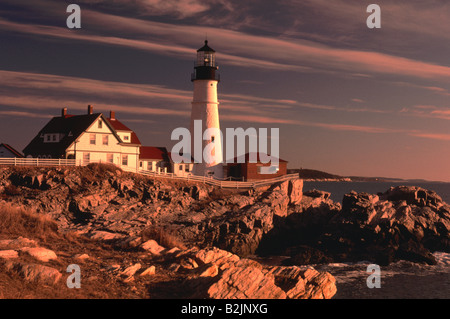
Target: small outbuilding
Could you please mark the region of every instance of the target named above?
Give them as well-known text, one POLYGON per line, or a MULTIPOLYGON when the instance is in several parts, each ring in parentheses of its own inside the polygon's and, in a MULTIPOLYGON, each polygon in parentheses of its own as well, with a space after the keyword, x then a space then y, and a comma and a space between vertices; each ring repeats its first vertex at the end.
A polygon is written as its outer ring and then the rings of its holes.
POLYGON ((268 156, 269 160, 260 157, 260 153, 253 153, 255 154, 246 153, 245 155, 235 158, 231 161, 229 161, 224 165, 225 175, 234 180, 253 181, 258 180, 269 179, 285 175, 287 174, 287 160, 279 159, 269 155, 264 156, 264 157, 268 156))

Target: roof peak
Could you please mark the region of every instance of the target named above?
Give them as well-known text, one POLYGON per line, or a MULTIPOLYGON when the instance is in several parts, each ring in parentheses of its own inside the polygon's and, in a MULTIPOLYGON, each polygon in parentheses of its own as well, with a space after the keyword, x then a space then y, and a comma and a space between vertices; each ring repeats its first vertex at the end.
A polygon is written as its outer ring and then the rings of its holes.
POLYGON ((210 47, 208 45, 208 40, 205 40, 204 44, 205 42, 204 46, 197 50, 197 52, 203 51, 214 52, 216 51, 214 50, 210 47))

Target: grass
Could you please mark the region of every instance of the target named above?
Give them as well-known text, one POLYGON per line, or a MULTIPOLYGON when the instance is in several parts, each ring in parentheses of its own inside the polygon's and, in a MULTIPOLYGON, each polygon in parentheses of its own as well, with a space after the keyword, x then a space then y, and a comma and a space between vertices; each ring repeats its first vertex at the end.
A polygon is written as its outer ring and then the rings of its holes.
POLYGON ((41 263, 26 254, 19 253, 19 259, 13 261, 28 264, 42 264, 56 269, 62 274, 62 278, 56 285, 50 286, 35 282, 27 282, 21 275, 6 271, 5 263, 0 259, 0 299, 76 299, 80 298, 84 299, 135 298, 149 298, 146 279, 138 276, 132 284, 123 283, 118 276, 102 270, 108 264, 121 264, 123 268, 140 261, 144 267, 149 267, 152 263, 148 256, 144 258, 140 256, 141 252, 133 252, 117 251, 110 246, 72 233, 60 234, 56 223, 46 215, 36 213, 32 211, 5 203, 0 203, 0 239, 14 239, 20 236, 37 241, 39 246, 53 250, 59 258, 46 263, 41 263), (66 279, 69 275, 66 271, 67 266, 74 263, 79 264, 81 268, 81 289, 69 289, 66 285, 66 279), (74 259, 75 254, 88 254, 89 258, 84 261, 74 259))
POLYGON ((5 203, 0 206, 0 234, 10 236, 19 236, 43 239, 54 238, 59 236, 57 232, 58 228, 56 222, 46 215, 37 213, 32 211, 17 207, 15 207, 11 204, 5 203))
POLYGON ((107 163, 92 163, 87 165, 87 168, 96 176, 103 176, 108 172, 115 174, 119 171, 122 172, 121 168, 113 164, 107 163))

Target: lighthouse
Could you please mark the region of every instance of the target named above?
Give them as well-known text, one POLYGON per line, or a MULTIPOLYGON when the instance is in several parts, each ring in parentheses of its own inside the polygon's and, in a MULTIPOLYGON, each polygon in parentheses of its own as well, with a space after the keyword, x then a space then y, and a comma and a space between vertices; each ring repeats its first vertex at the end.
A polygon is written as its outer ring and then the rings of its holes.
POLYGON ((209 41, 205 40, 204 46, 197 50, 197 58, 194 65, 194 71, 191 77, 194 86, 190 125, 191 141, 191 148, 194 160, 193 175, 208 176, 216 178, 223 178, 223 163, 222 135, 220 132, 220 127, 218 107, 217 87, 220 80, 215 57, 215 51, 207 45, 209 41))

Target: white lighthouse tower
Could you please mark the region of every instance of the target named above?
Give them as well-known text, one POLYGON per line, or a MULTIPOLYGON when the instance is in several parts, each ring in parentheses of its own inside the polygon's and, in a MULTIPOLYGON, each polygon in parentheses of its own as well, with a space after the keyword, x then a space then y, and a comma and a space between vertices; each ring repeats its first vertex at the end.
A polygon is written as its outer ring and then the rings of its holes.
POLYGON ((190 127, 191 137, 191 149, 194 161, 193 174, 203 176, 211 176, 215 178, 223 178, 223 160, 222 137, 220 131, 219 114, 218 109, 217 86, 220 80, 218 69, 215 59, 215 51, 208 46, 208 42, 206 39, 204 46, 197 50, 197 58, 191 79, 194 85, 190 127))

